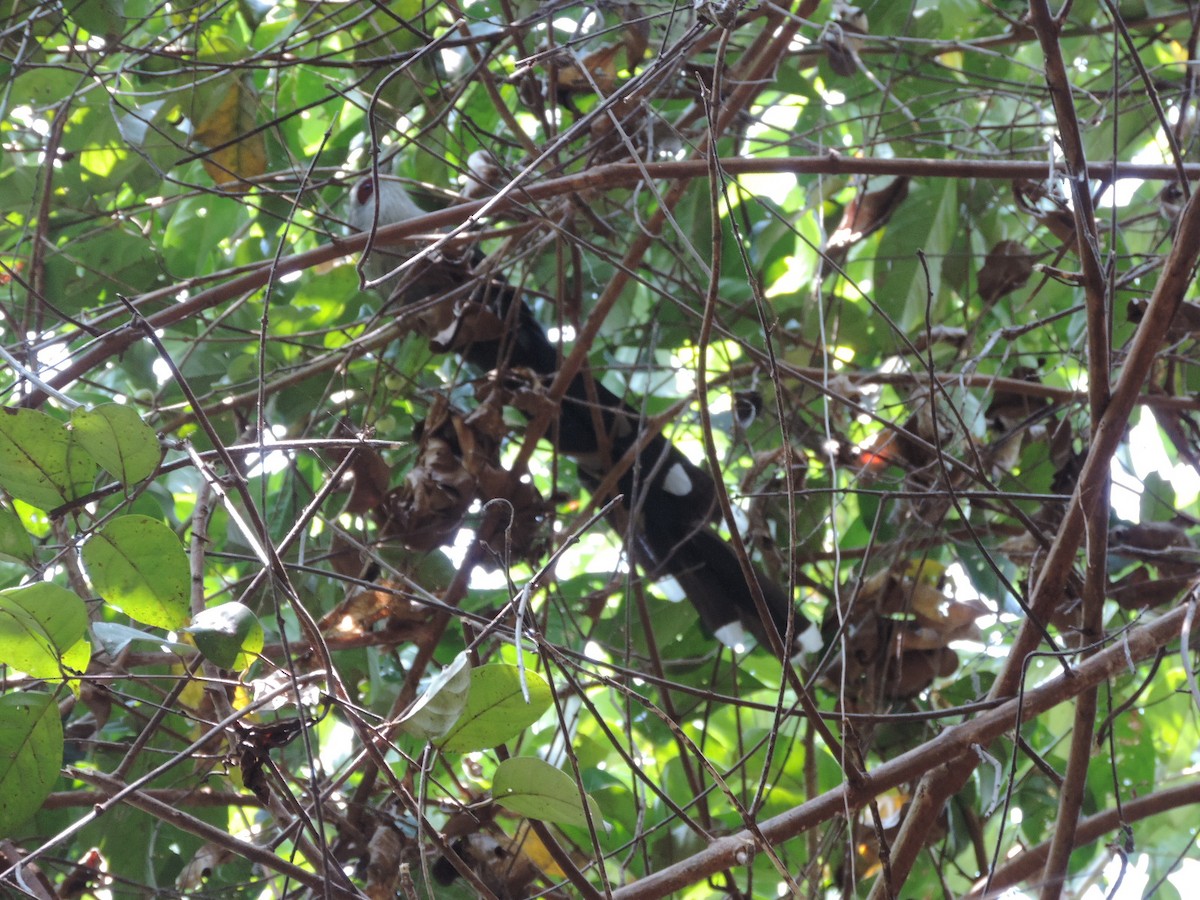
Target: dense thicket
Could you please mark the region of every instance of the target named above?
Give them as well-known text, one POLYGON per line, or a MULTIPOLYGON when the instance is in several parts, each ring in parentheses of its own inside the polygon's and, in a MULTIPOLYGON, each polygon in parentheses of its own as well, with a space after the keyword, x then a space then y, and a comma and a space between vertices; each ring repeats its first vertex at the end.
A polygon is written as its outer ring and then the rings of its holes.
POLYGON ((10 1, 0 33, 0 327, 5 369, 0 389, 0 882, 19 896, 229 896, 580 897, 979 896, 1017 883, 1047 898, 1117 881, 1172 896, 1168 875, 1196 853, 1195 535, 1200 516, 1196 266, 1197 7, 1179 2, 1009 2, 717 3, 151 3, 10 1), (719 533, 821 625, 824 651, 788 664, 752 641, 727 648, 702 627, 677 582, 640 569, 611 486, 553 450, 558 399, 576 372, 628 403, 723 488, 719 533), (371 238, 414 278, 442 278, 431 302, 385 303, 354 265, 368 239, 346 227, 349 187, 364 176, 399 178, 429 215, 371 238), (461 348, 507 332, 478 299, 502 281, 516 289, 562 359, 557 381, 519 367, 484 373, 461 348))

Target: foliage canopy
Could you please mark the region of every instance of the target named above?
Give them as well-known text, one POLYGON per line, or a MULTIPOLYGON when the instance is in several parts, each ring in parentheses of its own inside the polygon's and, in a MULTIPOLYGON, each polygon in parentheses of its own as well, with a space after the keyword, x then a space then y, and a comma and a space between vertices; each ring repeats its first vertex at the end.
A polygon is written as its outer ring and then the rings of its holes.
POLYGON ((1200 242, 1200 206, 1192 200, 1198 100, 1195 9, 1177 2, 1069 2, 1060 21, 1043 2, 551 3, 195 3, 13 1, 0 32, 0 322, 5 370, 0 437, 0 881, 37 898, 104 887, 115 895, 255 896, 289 887, 329 896, 623 897, 980 895, 1010 885, 1078 895, 1112 859, 1140 865, 1154 890, 1196 850, 1197 685, 1193 675, 1200 376, 1192 372, 1200 308, 1188 299, 1200 242), (571 366, 581 364, 720 476, 749 552, 823 628, 828 651, 798 670, 761 648, 725 648, 702 630, 676 586, 636 572, 573 468, 517 410, 547 410, 545 391, 473 371, 414 331, 409 317, 363 288, 345 218, 348 186, 369 172, 400 177, 431 215, 376 244, 451 260, 480 245, 479 274, 516 284, 571 366), (439 522, 438 540, 397 542, 375 513, 407 483, 410 503, 439 522), (435 499, 462 500, 454 518, 435 499))

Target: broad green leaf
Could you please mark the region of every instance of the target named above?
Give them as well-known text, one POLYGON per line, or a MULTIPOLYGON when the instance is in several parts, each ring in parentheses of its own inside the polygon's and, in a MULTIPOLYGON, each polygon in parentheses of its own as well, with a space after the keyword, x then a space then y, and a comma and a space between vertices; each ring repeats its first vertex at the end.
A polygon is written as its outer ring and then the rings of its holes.
POLYGON ((1151 471, 1141 478, 1143 488, 1140 505, 1141 517, 1142 522, 1168 521, 1176 514, 1177 506, 1174 484, 1157 471, 1151 471))
POLYGON ((465 651, 458 654, 453 661, 432 679, 426 689, 409 710, 398 722, 403 731, 426 740, 434 740, 446 734, 455 724, 464 710, 473 681, 469 654, 465 651))
POLYGON ((6 505, 0 505, 0 559, 27 564, 32 563, 34 559, 33 546, 30 535, 25 529, 19 516, 6 505))
POLYGON ((62 765, 63 735, 59 710, 52 694, 28 692, 0 695, 0 837, 6 837, 38 810, 50 792, 62 765))
POLYGON ((206 658, 222 668, 238 671, 245 670, 256 660, 264 645, 264 631, 260 622, 249 608, 239 602, 229 602, 202 611, 193 618, 191 625, 183 630, 191 634, 197 647, 206 658))
POLYGON ((82 557, 97 593, 106 601, 120 608, 136 621, 170 630, 178 628, 186 622, 188 609, 189 567, 186 554, 177 536, 162 521, 141 515, 128 515, 113 520, 87 542, 82 551, 82 557))
POLYGON ((526 702, 522 690, 520 668, 510 664, 494 664, 480 667, 471 672, 470 693, 464 710, 456 723, 441 742, 442 750, 454 752, 467 752, 495 747, 515 737, 539 719, 552 703, 551 691, 542 677, 530 669, 524 669, 530 700, 526 702))
POLYGON ((92 633, 110 655, 115 655, 121 652, 132 643, 146 643, 158 647, 174 649, 190 653, 196 649, 192 645, 183 642, 167 640, 162 637, 116 622, 95 622, 92 626, 92 633))
POLYGON ((55 98, 62 98, 78 87, 78 75, 67 71, 45 66, 28 67, 24 73, 10 83, 11 95, 10 104, 31 103, 37 105, 52 103, 55 98))
MULTIPOLYGON (((579 788, 571 777, 561 770, 539 759, 531 757, 514 757, 503 761, 498 765, 493 779, 492 792, 494 801, 511 811, 527 817, 558 824, 586 827, 587 821, 579 788)), ((601 820, 599 808, 592 797, 586 796, 593 822, 599 824, 601 820)))
POLYGON ((34 410, 22 409, 18 410, 4 409, 0 414, 0 485, 13 496, 41 509, 51 510, 85 494, 94 476, 95 464, 57 420, 34 410))
POLYGON ((124 12, 124 5, 123 0, 84 0, 71 6, 71 20, 93 35, 104 35, 112 29, 114 22, 123 18, 124 12))
POLYGON ((934 325, 943 320, 942 309, 948 298, 943 295, 941 273, 944 258, 952 245, 959 225, 956 182, 951 178, 941 182, 915 185, 889 222, 879 243, 875 271, 877 286, 875 297, 905 335, 913 339, 923 330, 928 309, 934 325), (925 255, 925 266, 921 263, 918 252, 925 255))
POLYGON ((129 485, 147 478, 157 468, 161 454, 157 438, 153 430, 145 424, 134 409, 120 404, 103 404, 90 411, 81 408, 74 411, 71 418, 72 430, 81 446, 106 470, 124 484, 129 485))
POLYGON ((35 678, 62 678, 64 667, 82 672, 90 658, 90 645, 84 640, 88 622, 86 607, 81 599, 72 592, 52 583, 42 582, 0 591, 0 661, 35 678))
POLYGON ((177 203, 165 229, 159 240, 167 264, 183 267, 176 273, 180 276, 206 274, 212 263, 211 256, 215 248, 237 228, 238 222, 236 208, 231 205, 207 203, 202 199, 188 197, 177 203))

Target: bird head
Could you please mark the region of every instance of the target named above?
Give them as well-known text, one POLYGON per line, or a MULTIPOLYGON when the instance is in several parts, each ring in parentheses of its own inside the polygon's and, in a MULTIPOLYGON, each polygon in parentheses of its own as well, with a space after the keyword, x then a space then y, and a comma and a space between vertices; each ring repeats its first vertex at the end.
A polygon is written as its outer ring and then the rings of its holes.
MULTIPOLYGON (((367 232, 413 219, 426 214, 396 179, 383 176, 369 176, 359 180, 351 187, 348 199, 347 220, 354 232, 367 232)), ((363 270, 370 281, 379 279, 398 267, 407 258, 407 254, 396 248, 373 248, 364 261, 363 270)), ((399 279, 391 279, 374 288, 381 296, 389 298, 399 279)))

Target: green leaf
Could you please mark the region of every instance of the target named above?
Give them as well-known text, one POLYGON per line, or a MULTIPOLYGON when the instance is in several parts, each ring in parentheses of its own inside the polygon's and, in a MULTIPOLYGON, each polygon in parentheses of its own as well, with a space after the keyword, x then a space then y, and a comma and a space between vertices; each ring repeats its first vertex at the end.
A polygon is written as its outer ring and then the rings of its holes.
POLYGON ((1177 503, 1175 487, 1171 480, 1165 477, 1158 471, 1151 471, 1141 478, 1143 487, 1140 503, 1141 521, 1145 522, 1158 521, 1170 521, 1176 513, 1177 503))
POLYGON ((473 680, 468 651, 461 651, 454 660, 431 680, 427 688, 398 723, 402 731, 425 740, 432 740, 442 737, 454 726, 465 708, 473 680))
POLYGON ((19 516, 6 505, 0 505, 0 559, 20 563, 31 564, 34 560, 33 544, 30 536, 24 527, 19 516))
POLYGON ((495 747, 515 737, 539 719, 552 703, 551 690, 542 677, 525 667, 525 679, 529 693, 529 703, 524 699, 521 683, 521 670, 514 664, 494 664, 480 667, 471 672, 470 692, 464 711, 441 743, 443 751, 467 752, 495 747))
POLYGON ((88 623, 86 607, 81 599, 72 592, 52 583, 42 582, 0 591, 0 661, 35 678, 58 678, 63 676, 64 667, 82 672, 90 658, 90 646, 84 639, 88 623))
POLYGON ((183 630, 191 634, 198 648, 205 657, 222 668, 238 671, 245 670, 256 660, 264 645, 264 631, 260 622, 249 608, 239 602, 229 602, 202 611, 193 618, 192 624, 183 630))
POLYGON ((186 623, 188 607, 189 569, 186 554, 177 536, 162 521, 141 515, 128 515, 113 520, 87 542, 82 551, 82 557, 96 591, 108 602, 120 608, 136 621, 170 630, 176 629, 186 623))
POLYGON ((79 408, 73 412, 71 421, 72 429, 79 443, 99 465, 124 484, 129 485, 149 477, 157 468, 161 455, 156 433, 145 424, 134 409, 120 404, 103 404, 90 411, 79 408))
POLYGON ((114 30, 116 22, 124 18, 124 7, 123 0, 83 0, 71 7, 71 20, 93 35, 104 35, 114 30))
POLYGON ((938 183, 915 186, 885 228, 876 256, 875 273, 878 287, 876 297, 904 334, 913 337, 924 329, 927 308, 934 324, 946 320, 942 311, 949 298, 944 296, 941 274, 943 262, 953 243, 958 226, 957 183, 951 178, 938 183), (926 265, 921 265, 918 250, 925 255, 926 265), (934 299, 930 307, 929 298, 931 292, 934 299))
POLYGON ((50 510, 77 498, 85 493, 93 478, 95 467, 93 460, 76 445, 71 436, 58 421, 42 413, 27 409, 13 410, 5 408, 0 415, 0 485, 13 496, 41 509, 50 510))
MULTIPOLYGON (((579 788, 571 777, 561 770, 539 759, 531 757, 514 757, 503 761, 498 765, 493 779, 492 792, 494 801, 511 811, 527 817, 557 824, 586 827, 587 821, 579 788)), ((594 822, 601 822, 599 807, 591 796, 586 794, 589 809, 594 822)))
POLYGON ((6 837, 38 810, 50 792, 62 765, 63 735, 59 711, 52 694, 29 692, 0 695, 0 837, 6 837))
POLYGON ((117 622, 95 622, 92 626, 92 633, 109 655, 116 655, 135 642, 152 644, 154 647, 172 649, 190 653, 195 649, 192 645, 183 642, 167 640, 160 636, 145 632, 117 622))

